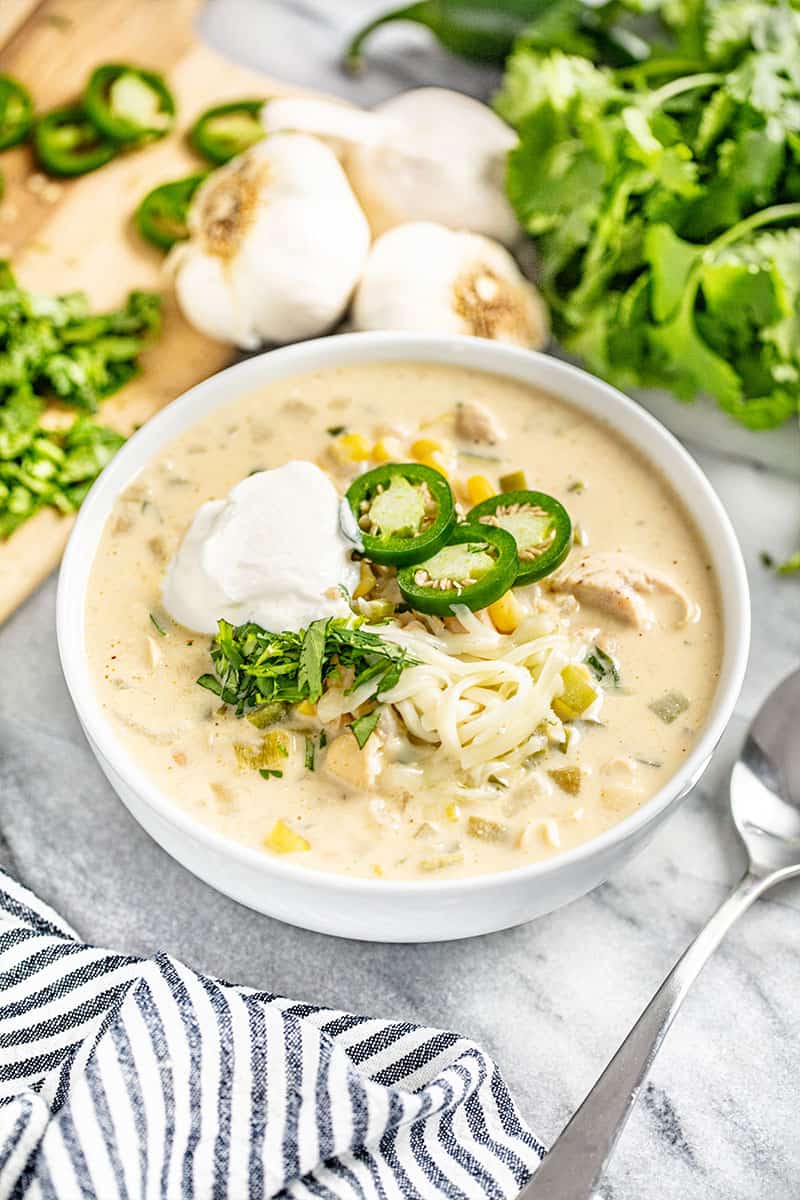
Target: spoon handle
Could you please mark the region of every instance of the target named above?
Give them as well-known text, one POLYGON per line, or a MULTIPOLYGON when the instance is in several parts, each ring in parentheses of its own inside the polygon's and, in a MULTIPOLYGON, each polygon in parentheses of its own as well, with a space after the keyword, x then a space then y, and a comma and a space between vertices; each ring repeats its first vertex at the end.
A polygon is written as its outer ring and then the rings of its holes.
POLYGON ((558 1138, 531 1180, 519 1194, 517 1200, 589 1200, 633 1108, 663 1040, 690 986, 731 925, 774 880, 748 871, 690 945, 655 994, 595 1084, 558 1138))

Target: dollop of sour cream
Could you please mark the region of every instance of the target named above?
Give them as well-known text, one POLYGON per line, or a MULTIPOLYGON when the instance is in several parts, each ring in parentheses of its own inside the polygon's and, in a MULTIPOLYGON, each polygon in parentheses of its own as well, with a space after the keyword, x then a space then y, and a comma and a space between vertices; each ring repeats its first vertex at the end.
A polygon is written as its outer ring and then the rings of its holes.
POLYGON ((252 620, 271 632, 303 629, 316 619, 350 613, 341 589, 353 592, 359 580, 359 565, 350 558, 359 534, 347 502, 341 500, 329 478, 314 464, 307 461, 291 461, 276 469, 258 472, 237 483, 224 500, 209 501, 200 507, 167 570, 163 586, 164 607, 177 622, 199 633, 215 633, 219 617, 238 625, 252 620))

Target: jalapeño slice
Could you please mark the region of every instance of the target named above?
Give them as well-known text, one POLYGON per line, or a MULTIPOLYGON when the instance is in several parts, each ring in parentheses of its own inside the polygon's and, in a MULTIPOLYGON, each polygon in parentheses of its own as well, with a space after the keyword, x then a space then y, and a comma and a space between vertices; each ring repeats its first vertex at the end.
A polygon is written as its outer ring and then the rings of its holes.
POLYGON ((30 94, 22 84, 9 75, 0 73, 0 151, 16 145, 26 137, 33 122, 33 104, 30 94))
POLYGON ((189 132, 189 140, 194 149, 209 161, 218 165, 224 164, 262 139, 266 135, 259 116, 266 99, 246 99, 215 106, 202 113, 189 132))
POLYGON ((118 149, 117 145, 102 135, 89 119, 81 105, 71 105, 51 111, 38 120, 33 129, 33 146, 39 164, 44 171, 52 175, 67 177, 79 176, 95 170, 103 166, 116 156, 118 149))
POLYGON ((516 541, 519 558, 519 569, 514 586, 529 584, 550 574, 564 561, 572 545, 572 524, 568 513, 558 500, 548 494, 529 490, 508 491, 484 500, 470 510, 466 520, 509 531, 516 541))
POLYGON ((353 481, 346 495, 362 534, 365 557, 377 563, 404 566, 430 558, 447 540, 455 521, 454 500, 445 476, 433 468, 417 463, 388 463, 365 473, 353 481))
POLYGON ((446 545, 426 561, 405 567, 398 572, 398 584, 407 603, 417 611, 444 617, 453 614, 453 605, 464 605, 472 611, 483 609, 498 600, 514 584, 518 568, 517 546, 513 537, 503 529, 495 526, 468 522, 454 528, 446 545))
POLYGON ((132 143, 160 138, 169 132, 174 122, 176 108, 173 95, 160 74, 125 63, 110 63, 97 67, 90 77, 83 100, 88 116, 100 132, 115 142, 132 143))
POLYGON ((187 218, 190 202, 199 185, 207 178, 208 172, 200 172, 189 176, 160 185, 147 194, 137 208, 134 219, 140 234, 159 249, 168 250, 177 242, 188 238, 187 218))

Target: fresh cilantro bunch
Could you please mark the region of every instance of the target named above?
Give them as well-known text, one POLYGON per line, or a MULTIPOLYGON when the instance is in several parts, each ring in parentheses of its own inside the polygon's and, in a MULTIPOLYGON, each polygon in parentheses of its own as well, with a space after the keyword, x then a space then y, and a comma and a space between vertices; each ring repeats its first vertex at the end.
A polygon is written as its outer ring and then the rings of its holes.
POLYGON ((595 370, 623 386, 666 386, 682 399, 709 392, 735 418, 753 429, 777 425, 799 411, 800 395, 800 5, 759 0, 666 0, 592 5, 590 24, 581 0, 557 0, 517 44, 495 105, 517 129, 521 140, 509 159, 507 190, 522 225, 536 238, 544 289, 552 307, 557 337, 595 370))
POLYGON ((64 513, 77 510, 92 482, 124 441, 118 434, 80 415, 66 430, 50 429, 41 420, 47 401, 54 398, 87 414, 95 411, 101 401, 128 381, 138 371, 138 356, 146 342, 158 332, 160 321, 160 297, 153 293, 133 292, 120 310, 94 315, 83 292, 54 297, 36 295, 18 286, 7 264, 0 262, 0 539, 5 538, 43 506, 51 505, 64 513))

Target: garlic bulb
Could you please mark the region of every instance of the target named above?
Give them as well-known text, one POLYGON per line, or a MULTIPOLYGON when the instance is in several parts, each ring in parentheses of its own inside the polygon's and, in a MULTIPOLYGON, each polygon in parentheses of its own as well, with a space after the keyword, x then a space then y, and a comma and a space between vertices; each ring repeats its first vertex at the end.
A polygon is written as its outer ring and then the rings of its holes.
POLYGON ((334 153, 320 141, 296 133, 271 136, 211 175, 195 195, 189 214, 190 239, 173 250, 171 264, 178 303, 186 319, 205 335, 253 350, 264 342, 280 343, 312 337, 327 331, 342 317, 364 265, 369 245, 369 226, 334 153))
POLYGON ((397 227, 378 238, 371 251, 353 303, 353 326, 360 330, 382 330, 393 329, 447 334, 467 334, 536 349, 544 347, 549 335, 547 309, 537 289, 522 276, 509 252, 495 241, 473 233, 453 231, 434 223, 416 222, 397 227))
POLYGON ((516 135, 488 106, 449 89, 430 87, 411 90, 387 101, 368 114, 333 102, 291 97, 268 101, 261 116, 267 131, 298 130, 321 138, 340 154, 351 183, 367 215, 374 235, 409 221, 431 220, 455 229, 470 229, 511 245, 519 229, 503 187, 506 154, 516 143, 516 135))
POLYGON ((261 112, 261 122, 268 133, 291 132, 305 133, 323 140, 342 160, 353 145, 373 143, 380 140, 383 134, 383 122, 372 112, 354 107, 344 102, 305 96, 280 96, 265 102, 261 112))

